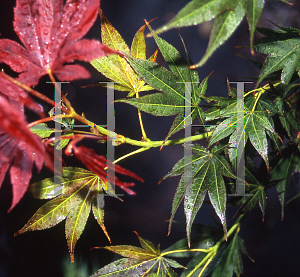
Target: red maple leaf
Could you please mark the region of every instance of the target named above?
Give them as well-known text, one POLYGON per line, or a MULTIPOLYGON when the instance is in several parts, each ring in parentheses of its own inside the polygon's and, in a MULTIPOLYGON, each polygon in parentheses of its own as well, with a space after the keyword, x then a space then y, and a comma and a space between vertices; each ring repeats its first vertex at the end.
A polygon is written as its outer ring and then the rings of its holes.
POLYGON ((6 97, 0 95, 0 187, 9 168, 10 168, 10 176, 13 189, 13 197, 12 204, 9 211, 20 201, 27 189, 32 173, 33 163, 35 163, 38 170, 42 168, 44 161, 53 171, 53 162, 45 151, 44 143, 43 145, 41 138, 34 134, 28 129, 24 116, 24 111, 23 106, 12 100, 7 100, 6 97))
POLYGON ((26 92, 19 87, 3 77, 4 75, 1 71, 0 73, 0 94, 7 96, 8 98, 13 100, 19 103, 24 105, 28 108, 34 111, 38 114, 42 116, 44 116, 42 106, 35 102, 30 98, 26 92))
POLYGON ((109 48, 96 40, 80 39, 86 34, 93 24, 97 16, 100 0, 67 0, 63 7, 63 0, 18 0, 14 9, 14 28, 25 48, 21 45, 9 39, 0 39, 0 62, 4 62, 10 66, 12 70, 20 73, 18 80, 23 83, 29 86, 36 85, 42 75, 54 73, 59 80, 64 81, 70 81, 76 79, 90 78, 90 74, 85 68, 79 65, 63 65, 66 63, 71 63, 75 60, 91 61, 96 58, 109 54, 116 54, 116 51, 109 48))

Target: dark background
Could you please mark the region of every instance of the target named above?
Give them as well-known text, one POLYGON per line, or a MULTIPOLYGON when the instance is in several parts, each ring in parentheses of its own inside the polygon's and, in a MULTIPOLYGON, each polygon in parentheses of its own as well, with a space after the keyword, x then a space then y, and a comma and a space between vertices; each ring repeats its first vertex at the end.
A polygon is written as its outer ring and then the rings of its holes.
MULTIPOLYGON (((28 192, 10 214, 6 212, 10 205, 11 197, 11 188, 7 177, 0 191, 0 230, 1 256, 0 276, 87 276, 112 260, 115 255, 105 250, 89 250, 95 246, 104 246, 109 244, 94 218, 90 215, 85 229, 75 248, 75 264, 70 264, 69 256, 64 231, 64 221, 49 230, 30 232, 16 237, 12 237, 46 201, 34 199, 28 192)), ((105 224, 113 244, 129 244, 138 246, 138 241, 133 231, 137 231, 143 237, 150 240, 156 245, 160 243, 163 250, 179 239, 185 238, 185 227, 174 224, 170 236, 166 236, 172 201, 179 179, 171 178, 157 185, 159 181, 183 155, 183 148, 179 145, 158 149, 153 149, 124 160, 119 164, 144 178, 144 183, 137 182, 135 188, 136 196, 123 195, 124 203, 112 198, 105 198, 105 224)), ((285 207, 284 222, 280 220, 280 205, 275 190, 268 190, 268 202, 264 223, 258 207, 248 214, 242 226, 240 234, 251 257, 255 260, 254 264, 244 256, 244 276, 299 276, 300 244, 300 203, 297 199, 285 207)), ((135 33, 144 23, 143 19, 158 18, 150 24, 155 30, 170 20, 188 1, 178 0, 145 0, 117 1, 101 0, 101 6, 106 16, 130 46, 135 33)), ((249 32, 245 19, 229 40, 217 50, 204 66, 198 70, 201 80, 214 70, 209 82, 208 95, 226 95, 226 76, 231 81, 250 81, 245 77, 258 75, 257 69, 247 61, 234 54, 250 55, 248 49, 235 49, 235 45, 249 45, 249 32)), ((76 110, 85 113, 86 117, 97 124, 106 124, 106 104, 105 89, 95 88, 82 88, 80 86, 107 80, 88 63, 86 67, 94 74, 91 79, 76 82, 63 86, 76 110)), ((278 1, 267 1, 259 26, 270 26, 269 19, 280 25, 300 28, 299 5, 291 7, 278 1)), ((180 31, 193 62, 197 63, 205 52, 212 21, 198 26, 183 28, 180 31)), ((128 105, 116 102, 116 132, 137 140, 141 139, 136 109, 128 105)), ((162 140, 166 136, 174 117, 156 117, 142 113, 147 136, 152 140, 162 140)), ((12 27, 14 1, 0 0, 0 29, 1 37, 19 41, 12 27)), ((215 225, 210 216, 217 218, 211 205, 204 204, 194 222, 215 225)), ((184 50, 177 30, 172 30, 160 36, 171 43, 184 55, 184 50)), ((299 175, 293 175, 287 199, 299 192, 299 175)), ((45 83, 49 77, 43 77, 36 89, 50 96, 53 89, 45 83)), ((100 22, 99 18, 86 37, 100 39, 100 22)), ((116 148, 116 158, 136 149, 135 147, 122 145, 116 148)), ((147 58, 155 51, 156 47, 153 38, 147 39, 147 58)), ((105 147, 94 142, 87 145, 96 148, 96 153, 105 154, 105 147)), ((184 222, 183 209, 181 205, 174 219, 184 222)), ((42 180, 48 173, 34 174, 33 181, 42 180)), ((236 209, 228 207, 227 212, 228 219, 235 213, 236 209)), ((17 76, 2 63, 1 67, 12 76, 17 76)), ((116 98, 125 97, 125 92, 115 92, 116 98)), ((178 133, 172 138, 183 137, 183 133, 178 133)), ((157 62, 164 63, 160 55, 157 62)), ((252 89, 250 84, 246 89, 252 89)), ((51 107, 45 106, 46 111, 51 107)))

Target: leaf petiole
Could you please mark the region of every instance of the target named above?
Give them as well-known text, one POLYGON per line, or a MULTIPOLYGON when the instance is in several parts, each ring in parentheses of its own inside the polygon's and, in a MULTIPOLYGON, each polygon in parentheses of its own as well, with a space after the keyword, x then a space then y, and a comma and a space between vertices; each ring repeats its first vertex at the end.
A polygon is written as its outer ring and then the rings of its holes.
POLYGON ((209 256, 207 261, 203 268, 199 274, 198 277, 202 276, 202 274, 212 260, 214 256, 212 253, 211 255, 207 255, 209 256))
POLYGON ((205 263, 204 267, 203 268, 198 276, 198 277, 202 275, 203 272, 208 265, 212 260, 213 258, 216 254, 216 252, 212 251, 209 252, 211 253, 208 253, 204 259, 195 267, 194 268, 186 277, 190 277, 193 276, 194 273, 205 263))
POLYGON ((117 159, 112 163, 115 164, 124 159, 130 156, 134 155, 138 153, 140 153, 149 149, 150 148, 141 147, 143 148, 140 148, 123 156, 117 159))
POLYGON ((161 252, 161 256, 163 256, 175 253, 191 252, 202 252, 207 253, 211 252, 211 248, 207 249, 182 249, 174 250, 162 253, 161 252))
MULTIPOLYGON (((247 95, 252 94, 256 92, 259 93, 263 94, 266 90, 270 88, 270 85, 268 84, 264 85, 263 87, 257 88, 248 92, 244 95, 244 97, 249 96, 247 95)), ((276 82, 278 83, 273 84, 273 87, 275 87, 279 85, 280 84, 282 83, 280 82, 276 82)))
MULTIPOLYGON (((146 141, 150 141, 150 139, 148 139, 145 131, 144 128, 142 120, 142 118, 140 109, 138 109, 138 116, 141 129, 142 135, 143 140, 146 141)), ((139 98, 139 94, 137 91, 136 96, 136 98, 139 98)))
MULTIPOLYGON (((209 248, 210 249, 196 249, 199 251, 201 250, 201 252, 208 252, 208 253, 204 259, 195 267, 194 268, 186 277, 190 277, 194 275, 193 274, 203 266, 198 276, 198 277, 202 276, 203 273, 206 268, 216 255, 218 250, 219 249, 221 244, 225 241, 225 237, 221 237, 223 238, 217 242, 214 246, 209 248), (202 251, 205 250, 207 251, 202 251)), ((234 233, 239 233, 240 229, 240 222, 244 216, 244 214, 238 218, 236 222, 230 229, 227 234, 227 237, 229 237, 234 233)), ((191 252, 194 249, 190 249, 191 252)))
POLYGON ((258 92, 256 96, 255 95, 256 99, 255 102, 251 111, 252 114, 254 112, 259 99, 261 97, 262 93, 263 92, 258 92))

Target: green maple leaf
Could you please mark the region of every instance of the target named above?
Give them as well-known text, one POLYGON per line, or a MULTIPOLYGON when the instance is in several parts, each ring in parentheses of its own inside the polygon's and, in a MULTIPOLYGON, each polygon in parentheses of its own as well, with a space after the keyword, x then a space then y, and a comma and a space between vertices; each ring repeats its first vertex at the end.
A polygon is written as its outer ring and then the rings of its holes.
MULTIPOLYGON (((266 164, 267 168, 269 168, 268 153, 268 145, 267 141, 266 132, 269 131, 268 135, 269 135, 274 141, 277 135, 274 129, 272 120, 269 116, 268 112, 264 108, 264 101, 260 99, 258 101, 254 96, 250 95, 245 99, 244 117, 238 120, 244 120, 244 127, 245 131, 244 138, 245 143, 247 142, 248 138, 253 146, 259 154, 264 160, 266 164)), ((230 112, 226 113, 221 113, 223 117, 228 117, 217 126, 212 135, 210 139, 209 146, 213 144, 226 137, 230 136, 229 144, 238 144, 237 139, 237 130, 236 132, 237 119, 236 108, 230 112)), ((232 155, 236 152, 234 147, 229 147, 229 154, 232 155)))
POLYGON ((226 209, 226 190, 224 180, 222 175, 233 178, 237 178, 231 172, 228 162, 219 154, 223 151, 223 147, 216 146, 210 151, 199 145, 192 145, 191 149, 195 154, 190 157, 190 160, 182 159, 177 162, 172 169, 163 179, 174 176, 182 175, 173 200, 172 209, 169 227, 169 232, 175 214, 181 202, 184 201, 184 210, 186 218, 186 228, 189 245, 190 243, 190 236, 192 224, 198 211, 202 205, 204 199, 207 191, 214 208, 222 223, 225 236, 227 232, 225 211, 226 209))
MULTIPOLYGON (((248 255, 244 245, 243 241, 237 233, 235 233, 224 246, 220 248, 212 260, 207 267, 201 266, 198 270, 194 272, 192 276, 200 276, 199 275, 201 271, 201 276, 207 276, 211 274, 212 277, 227 276, 234 276, 234 272, 238 277, 243 271, 243 265, 242 261, 241 252, 245 254, 253 261, 248 255)), ((190 274, 195 268, 197 266, 207 257, 207 253, 197 253, 189 262, 186 269, 182 272, 181 277, 191 276, 190 274)))
POLYGON ((244 196, 239 202, 239 204, 244 204, 243 211, 246 212, 252 210, 258 203, 262 213, 262 220, 264 221, 265 210, 267 202, 267 197, 264 186, 256 183, 257 184, 249 184, 249 194, 253 194, 252 195, 251 197, 247 196, 244 196))
POLYGON ((111 251, 125 257, 109 264, 97 271, 92 277, 103 276, 109 276, 113 277, 122 276, 159 276, 174 277, 178 275, 171 268, 184 268, 174 260, 167 258, 163 257, 160 252, 159 247, 157 249, 151 242, 147 240, 142 238, 136 233, 139 239, 140 243, 142 247, 138 247, 127 245, 111 246, 103 247, 103 248, 111 251))
POLYGON ((155 35, 155 39, 161 53, 168 64, 170 71, 154 62, 146 60, 138 59, 128 55, 127 59, 140 78, 146 82, 152 87, 163 93, 156 93, 137 98, 118 100, 120 102, 128 103, 145 112, 157 116, 168 116, 177 115, 165 139, 166 140, 172 135, 190 124, 198 117, 203 124, 206 119, 203 110, 199 105, 207 90, 209 76, 204 79, 198 88, 199 78, 197 71, 189 69, 189 65, 180 54, 178 50, 164 40, 155 35), (188 115, 186 113, 188 109, 188 115))
POLYGON ((18 231, 15 235, 21 234, 28 231, 47 229, 54 226, 66 218, 65 233, 72 263, 74 260, 74 253, 75 245, 84 230, 91 208, 95 218, 109 240, 110 240, 104 225, 104 193, 117 197, 114 193, 113 189, 109 183, 105 183, 95 174, 85 169, 73 167, 64 167, 62 173, 62 182, 54 183, 54 177, 32 184, 29 189, 37 199, 54 199, 41 206, 37 211, 25 225, 22 229, 18 231))
POLYGON ((241 252, 247 254, 243 241, 238 234, 237 232, 229 243, 227 243, 226 247, 220 256, 220 258, 216 262, 216 266, 212 274, 212 277, 225 276, 233 276, 233 272, 234 273, 238 276, 242 275, 243 269, 243 265, 242 261, 241 252))
POLYGON ((187 242, 186 238, 179 240, 172 245, 166 249, 161 252, 163 253, 175 251, 172 253, 168 254, 167 253, 168 257, 181 258, 188 258, 193 257, 200 254, 199 252, 189 251, 183 251, 181 252, 177 250, 201 249, 207 249, 214 246, 222 238, 223 232, 222 227, 218 228, 201 224, 193 224, 192 229, 195 235, 191 236, 190 247, 187 242))
POLYGON ((262 220, 264 221, 265 210, 267 203, 267 198, 266 189, 277 183, 275 181, 271 181, 256 170, 256 167, 253 161, 248 157, 245 169, 245 177, 247 185, 246 188, 246 192, 248 195, 242 197, 237 203, 238 205, 242 205, 238 213, 245 213, 253 209, 258 204, 261 210, 262 214, 262 220))
POLYGON ((275 95, 274 104, 275 109, 279 116, 280 121, 289 138, 293 141, 293 137, 292 133, 291 128, 293 128, 298 131, 300 131, 300 125, 298 122, 296 115, 295 108, 293 108, 289 101, 289 96, 294 93, 293 89, 298 87, 300 85, 298 84, 281 84, 277 86, 276 87, 272 87, 269 93, 275 95))
POLYGON ((40 123, 40 124, 35 125, 30 128, 31 131, 42 138, 47 138, 51 136, 55 131, 54 129, 50 128, 44 123, 40 123))
MULTIPOLYGON (((126 60, 126 59, 118 55, 111 55, 99 58, 92 61, 91 64, 100 72, 115 83, 114 85, 114 89, 120 91, 128 91, 128 97, 133 97, 137 92, 152 90, 154 89, 148 85, 146 85, 144 81, 138 79, 136 74, 126 60)), ((102 10, 100 8, 101 26, 101 33, 102 43, 115 50, 118 50, 129 55, 131 53, 135 58, 146 59, 146 48, 144 32, 145 25, 141 27, 135 35, 132 44, 131 51, 119 33, 111 24, 104 15, 102 10)), ((156 53, 149 59, 154 61, 156 58, 156 53)))
MULTIPOLYGON (((40 123, 30 128, 31 131, 41 137, 47 139, 45 138, 49 138, 55 131, 55 129, 54 128, 50 128, 44 123, 40 123)), ((63 131, 62 129, 62 135, 73 135, 72 129, 74 129, 72 127, 75 121, 74 119, 64 118, 63 119, 61 123, 66 127, 63 131)), ((69 139, 63 139, 57 144, 56 149, 61 149, 65 147, 69 142, 69 139)), ((50 145, 55 145, 52 143, 50 143, 50 145)))
POLYGON ((273 168, 271 172, 272 176, 270 181, 274 181, 278 184, 276 186, 278 195, 281 205, 281 216, 283 220, 284 213, 285 197, 287 189, 289 185, 291 176, 294 168, 299 164, 300 164, 300 160, 299 153, 297 148, 293 143, 282 146, 280 158, 275 159, 273 168))
POLYGON ((264 0, 193 0, 180 10, 176 16, 168 23, 164 26, 155 31, 158 34, 173 28, 180 28, 182 27, 196 25, 212 19, 215 19, 209 40, 209 43, 206 52, 199 63, 194 66, 196 67, 203 65, 219 46, 223 44, 234 32, 242 20, 245 14, 248 22, 250 33, 250 41, 252 52, 253 50, 253 42, 254 32, 262 12, 264 5, 264 0))
POLYGON ((281 77, 281 82, 285 84, 289 83, 296 69, 300 77, 300 66, 299 62, 300 54, 300 30, 293 28, 287 28, 279 26, 275 24, 274 25, 281 29, 279 30, 274 30, 262 28, 256 28, 259 32, 266 36, 255 43, 254 48, 257 51, 261 53, 268 54, 268 56, 265 61, 261 70, 257 83, 257 85, 263 80, 270 74, 278 70, 282 70, 281 77))

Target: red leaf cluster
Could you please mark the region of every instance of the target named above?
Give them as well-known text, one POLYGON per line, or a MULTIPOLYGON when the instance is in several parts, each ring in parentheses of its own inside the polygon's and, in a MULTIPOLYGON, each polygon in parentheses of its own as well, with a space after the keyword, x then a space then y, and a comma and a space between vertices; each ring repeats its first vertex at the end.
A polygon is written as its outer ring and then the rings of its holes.
POLYGON ((46 152, 43 144, 41 138, 32 133, 28 128, 23 113, 24 111, 22 105, 19 104, 0 95, 0 187, 4 179, 5 175, 10 167, 10 176, 13 189, 13 197, 12 204, 9 211, 20 201, 26 191, 32 175, 33 162, 39 171, 42 167, 44 162, 46 162, 47 166, 53 170, 53 163, 46 152))
MULTIPOLYGON (((75 60, 89 61, 108 54, 115 54, 115 51, 95 40, 81 39, 91 27, 97 17, 100 0, 66 0, 64 6, 64 0, 17 0, 14 12, 14 29, 24 46, 8 39, 0 39, 0 61, 9 65, 11 69, 19 73, 18 80, 25 85, 30 86, 38 84, 40 77, 46 74, 54 74, 62 81, 69 81, 82 78, 87 78, 91 75, 85 68, 79 65, 63 65, 67 63, 71 63, 75 60)), ((10 175, 13 188, 13 199, 11 209, 18 203, 24 194, 31 178, 33 162, 39 171, 44 163, 53 171, 53 161, 47 153, 41 139, 28 129, 24 116, 24 105, 42 115, 42 108, 30 98, 23 90, 6 79, 4 74, 0 72, 0 187, 4 179, 6 173, 10 167, 10 175)))
POLYGON ((81 39, 86 34, 93 24, 97 17, 100 0, 67 0, 63 7, 63 0, 18 0, 14 12, 14 29, 25 47, 15 42, 8 39, 0 39, 0 62, 4 62, 10 66, 12 70, 21 73, 17 79, 28 86, 36 85, 40 77, 53 72, 60 81, 70 81, 76 79, 89 78, 90 74, 85 68, 79 65, 63 65, 66 63, 71 63, 75 60, 90 61, 96 58, 117 52, 95 40, 81 39))
MULTIPOLYGON (((121 188, 129 194, 133 195, 137 194, 129 188, 135 185, 134 183, 129 183, 120 181, 115 175, 114 180, 110 180, 109 174, 107 174, 105 169, 111 162, 106 160, 106 158, 102 155, 97 155, 94 150, 86 147, 82 145, 78 146, 74 145, 84 137, 74 136, 74 140, 70 143, 64 153, 69 156, 73 153, 77 159, 81 161, 89 170, 96 174, 105 182, 109 182, 113 183, 121 188)), ((143 182, 143 179, 132 172, 118 165, 114 165, 115 168, 115 172, 132 177, 139 181, 143 182)))

